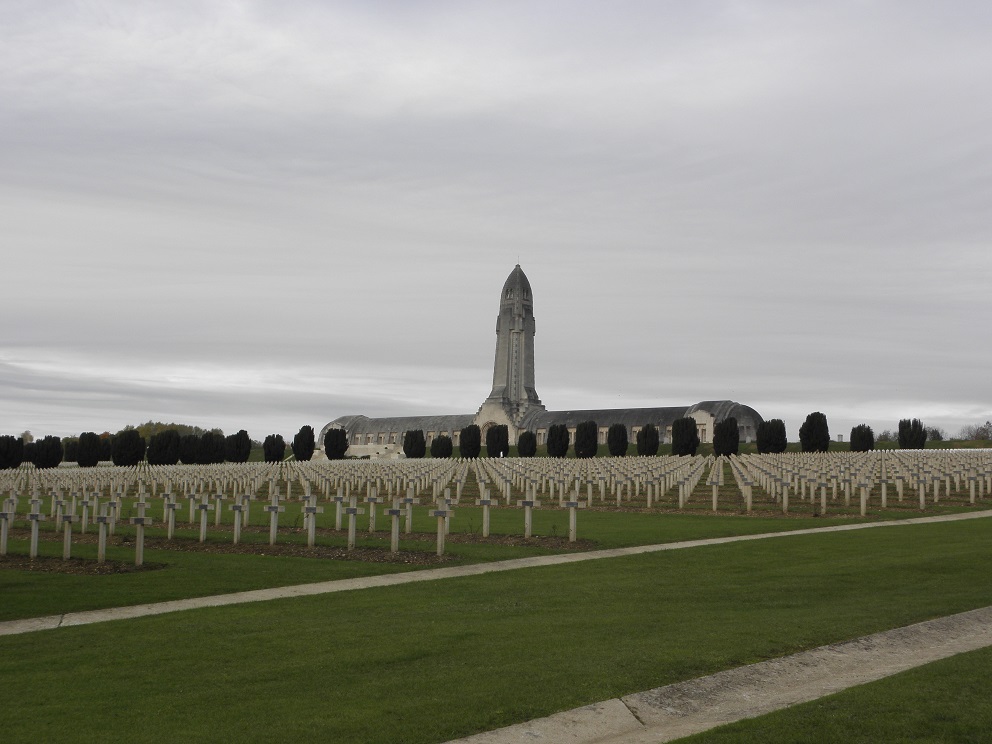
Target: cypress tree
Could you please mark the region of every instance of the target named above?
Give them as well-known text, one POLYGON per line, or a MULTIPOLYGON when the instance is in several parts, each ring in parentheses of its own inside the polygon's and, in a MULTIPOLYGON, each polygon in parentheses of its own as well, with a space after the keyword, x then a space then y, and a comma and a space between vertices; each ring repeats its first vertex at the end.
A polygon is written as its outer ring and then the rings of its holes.
POLYGON ((714 429, 713 445, 714 455, 721 456, 737 455, 739 451, 739 430, 736 418, 729 417, 724 420, 715 424, 714 429))
POLYGON ((672 425, 672 454, 679 456, 694 456, 700 443, 696 422, 692 417, 684 417, 675 420, 672 425))
POLYGON ((293 440, 292 447, 293 454, 297 461, 310 461, 315 450, 315 440, 314 429, 308 425, 303 425, 293 440))
POLYGON ((101 439, 95 432, 85 432, 80 435, 76 461, 79 467, 93 467, 97 465, 101 458, 101 439))
POLYGON ((872 428, 866 424, 861 424, 852 428, 850 435, 850 450, 853 452, 865 452, 874 450, 875 440, 872 428))
POLYGON ((619 423, 614 423, 609 428, 607 434, 607 442, 610 455, 615 457, 620 456, 626 456, 629 444, 626 426, 619 423))
POLYGON ((524 431, 519 435, 517 447, 519 456, 527 458, 532 457, 536 454, 537 444, 536 435, 530 431, 524 431))
POLYGON ((799 434, 802 452, 828 452, 830 445, 830 435, 826 416, 820 412, 813 412, 808 415, 800 428, 799 434))
POLYGON ((250 437, 247 431, 243 429, 237 432, 233 437, 233 457, 227 457, 231 462, 242 463, 247 462, 250 456, 252 445, 250 437))
POLYGON ((460 453, 461 457, 468 459, 478 458, 481 452, 481 430, 476 424, 472 424, 460 430, 459 441, 460 453))
POLYGON ((77 462, 78 458, 78 452, 79 438, 67 438, 62 438, 63 454, 63 459, 67 462, 77 462))
POLYGON ((10 435, 0 436, 0 470, 18 468, 24 460, 24 443, 21 438, 10 435))
POLYGON ((114 465, 124 467, 133 467, 144 459, 146 448, 145 439, 134 429, 126 429, 119 432, 114 436, 112 458, 114 465))
POLYGON ((927 432, 921 420, 917 419, 904 419, 899 421, 898 434, 898 441, 900 449, 924 449, 927 437, 927 432))
POLYGON ((589 420, 580 423, 576 426, 574 448, 576 458, 592 458, 597 454, 598 446, 598 425, 595 421, 589 420))
POLYGON ((509 438, 507 425, 494 425, 489 428, 486 433, 486 448, 488 457, 506 457, 509 451, 509 438))
POLYGON ((198 461, 198 456, 200 445, 200 437, 195 434, 187 434, 180 438, 179 456, 180 460, 183 464, 196 464, 198 461))
POLYGON ((265 462, 280 462, 284 459, 286 445, 282 436, 278 434, 269 434, 263 442, 263 453, 265 462))
POLYGON ((100 454, 99 461, 106 462, 112 461, 112 447, 113 437, 109 433, 100 434, 100 454))
POLYGON ((325 454, 329 460, 337 460, 344 459, 345 455, 349 446, 347 433, 346 429, 332 428, 325 431, 324 444, 325 454))
POLYGON ((62 462, 63 456, 63 451, 61 438, 52 435, 48 435, 34 442, 33 459, 36 468, 45 469, 57 467, 62 462))
POLYGON ((426 442, 423 430, 412 430, 404 432, 403 451, 407 458, 419 459, 424 457, 426 453, 426 442))
POLYGON ((759 454, 770 453, 780 453, 785 452, 787 445, 787 438, 785 424, 781 419, 772 419, 770 420, 761 422, 757 427, 756 438, 757 449, 759 454))
POLYGON ((563 424, 555 424, 548 428, 547 443, 547 450, 550 457, 562 458, 566 457, 570 443, 570 435, 567 426, 563 424))
POLYGON ((452 440, 448 435, 440 434, 432 442, 430 448, 431 458, 450 458, 453 452, 453 445, 452 440))
POLYGON ((174 429, 167 429, 151 436, 147 447, 147 459, 149 464, 156 465, 174 465, 179 461, 181 438, 178 432, 174 429))
POLYGON ((654 425, 649 423, 642 427, 638 432, 636 437, 637 449, 638 456, 656 456, 658 452, 660 443, 659 431, 654 425))
POLYGON ((226 448, 226 443, 224 435, 217 431, 208 431, 200 437, 197 459, 197 464, 219 464, 225 462, 226 448))

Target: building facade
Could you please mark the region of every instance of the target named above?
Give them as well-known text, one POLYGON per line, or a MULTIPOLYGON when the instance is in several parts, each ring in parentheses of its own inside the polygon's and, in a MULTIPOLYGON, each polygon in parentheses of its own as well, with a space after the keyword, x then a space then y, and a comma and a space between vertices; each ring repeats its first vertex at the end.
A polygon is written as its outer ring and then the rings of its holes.
POLYGON ((332 427, 348 432, 349 456, 381 457, 394 455, 401 451, 405 431, 422 430, 429 445, 438 435, 448 435, 458 447, 461 430, 473 423, 481 427, 483 443, 487 429, 496 425, 507 425, 512 444, 523 431, 534 431, 539 445, 546 444, 548 429, 555 424, 564 424, 568 428, 573 442, 577 424, 591 420, 598 424, 600 444, 605 444, 608 429, 614 424, 624 424, 630 441, 635 441, 638 430, 651 423, 657 428, 663 441, 670 442, 672 422, 683 417, 694 418, 701 442, 711 442, 715 424, 733 416, 737 420, 741 441, 753 441, 762 418, 753 408, 728 400, 705 401, 687 406, 649 408, 548 411, 537 394, 535 383, 535 324, 532 287, 518 264, 502 287, 496 327, 496 345, 492 389, 476 413, 449 415, 372 418, 360 415, 343 416, 323 426, 318 442, 322 445, 325 432, 332 427))

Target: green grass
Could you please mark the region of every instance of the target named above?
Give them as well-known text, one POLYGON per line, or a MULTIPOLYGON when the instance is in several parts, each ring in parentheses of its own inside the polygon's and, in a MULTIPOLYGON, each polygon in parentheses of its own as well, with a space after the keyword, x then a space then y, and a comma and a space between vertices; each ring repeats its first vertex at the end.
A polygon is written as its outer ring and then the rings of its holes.
POLYGON ((939 661, 814 701, 684 739, 685 744, 787 744, 804 741, 826 744, 875 744, 879 742, 906 744, 918 742, 967 743, 988 742, 992 731, 992 705, 987 692, 992 685, 992 647, 939 661))
MULTIPOLYGON (((740 665, 992 603, 992 545, 985 520, 792 537, 724 545, 362 591, 205 610, 0 638, 0 683, 5 688, 4 741, 132 741, 221 740, 373 742, 435 742, 740 665)), ((947 716, 966 703, 950 699, 947 716)))

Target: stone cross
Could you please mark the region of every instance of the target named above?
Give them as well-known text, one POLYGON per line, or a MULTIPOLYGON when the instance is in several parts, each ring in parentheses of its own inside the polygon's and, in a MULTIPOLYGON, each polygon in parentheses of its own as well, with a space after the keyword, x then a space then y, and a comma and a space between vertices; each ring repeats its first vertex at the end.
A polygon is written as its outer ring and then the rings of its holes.
POLYGON ((222 512, 223 494, 218 492, 214 494, 215 508, 215 517, 214 526, 220 526, 222 519, 222 512))
POLYGON ((30 549, 29 555, 32 560, 38 555, 38 538, 39 522, 47 519, 39 510, 41 503, 41 499, 32 499, 30 502, 32 506, 32 510, 27 516, 31 524, 31 530, 30 549))
POLYGON ((356 516, 364 513, 364 509, 354 506, 354 499, 350 505, 344 509, 348 517, 348 538, 347 549, 350 550, 354 549, 356 540, 356 516))
POLYGON ((60 516, 60 520, 63 526, 63 560, 69 560, 71 553, 71 546, 72 524, 78 521, 78 517, 71 513, 65 513, 60 516))
POLYGON ((130 522, 135 525, 136 531, 135 554, 135 565, 139 566, 143 565, 144 534, 144 527, 153 523, 152 518, 145 515, 147 504, 140 500, 136 505, 138 512, 138 516, 130 518, 130 522))
POLYGON ((269 545, 276 545, 278 529, 278 514, 285 511, 285 506, 277 505, 278 494, 273 494, 273 502, 265 507, 265 511, 269 512, 270 518, 269 545))
POLYGON ((400 500, 400 503, 406 506, 405 524, 404 529, 406 534, 412 534, 413 510, 413 506, 415 503, 419 503, 419 499, 414 497, 414 490, 411 485, 407 490, 407 496, 400 500))
POLYGON ((377 491, 373 486, 369 495, 364 499, 369 505, 369 532, 370 534, 375 532, 376 517, 375 505, 382 502, 382 498, 377 496, 377 491))
POLYGON ((399 521, 403 511, 399 505, 399 498, 394 498, 392 508, 384 510, 384 516, 391 516, 391 552, 395 554, 399 552, 399 521))
POLYGON ((343 494, 342 489, 339 487, 336 495, 332 499, 335 503, 335 530, 340 531, 342 527, 343 504, 346 498, 343 494))
POLYGON ((234 503, 229 506, 230 510, 234 513, 233 530, 233 544, 237 545, 240 541, 242 522, 242 514, 245 507, 243 502, 241 503, 234 503))
POLYGON ((200 527, 199 542, 203 544, 206 540, 207 528, 207 513, 211 508, 208 500, 208 496, 205 494, 201 497, 201 502, 196 506, 200 512, 200 527))
POLYGON ((168 494, 163 506, 167 528, 167 539, 172 540, 174 536, 176 515, 174 514, 179 506, 172 495, 168 494))
POLYGON ((10 502, 5 499, 4 506, 4 510, 0 512, 0 556, 7 555, 7 551, 9 530, 9 523, 16 518, 16 514, 9 507, 10 502))
POLYGON ((567 501, 563 505, 569 509, 569 542, 575 542, 577 538, 577 509, 582 508, 581 503, 577 500, 567 501))
POLYGON ((189 502, 189 524, 191 527, 194 523, 194 518, 198 497, 196 493, 192 491, 186 493, 186 497, 189 502))
POLYGON ((315 541, 316 519, 316 515, 324 512, 324 507, 317 506, 315 497, 311 497, 302 509, 304 515, 307 520, 307 541, 308 547, 314 547, 315 541))
POLYGON ((106 559, 106 549, 108 526, 111 518, 107 512, 107 505, 102 506, 101 513, 95 516, 94 520, 98 525, 98 563, 104 563, 106 559))
POLYGON ((453 512, 449 507, 430 510, 429 515, 437 518, 437 555, 441 557, 444 553, 445 542, 446 524, 453 512))
POLYGON ((529 539, 532 535, 532 511, 534 507, 540 507, 540 501, 533 499, 525 499, 523 500, 518 500, 517 505, 524 508, 524 537, 529 539))
POLYGON ((495 505, 498 505, 498 499, 493 499, 489 497, 488 488, 483 487, 482 496, 476 500, 476 504, 482 506, 483 511, 482 522, 482 536, 485 538, 489 537, 490 531, 490 508, 495 505))

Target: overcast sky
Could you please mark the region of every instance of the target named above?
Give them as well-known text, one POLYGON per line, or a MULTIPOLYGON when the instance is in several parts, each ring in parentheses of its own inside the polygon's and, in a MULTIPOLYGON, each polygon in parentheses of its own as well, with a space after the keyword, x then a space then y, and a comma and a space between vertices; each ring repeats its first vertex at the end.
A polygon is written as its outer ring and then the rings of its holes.
POLYGON ((156 420, 288 435, 346 414, 389 415, 475 412, 490 390, 500 286, 518 261, 531 281, 535 297, 537 390, 548 409, 685 405, 708 399, 733 399, 786 422, 791 440, 807 412, 823 410, 835 435, 865 421, 879 432, 910 416, 955 432, 992 418, 992 4, 985 2, 450 2, 382 1, 73 2, 0 0, 0 432, 69 435, 156 420))

